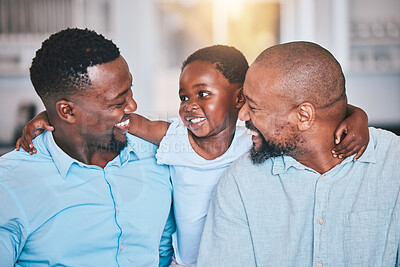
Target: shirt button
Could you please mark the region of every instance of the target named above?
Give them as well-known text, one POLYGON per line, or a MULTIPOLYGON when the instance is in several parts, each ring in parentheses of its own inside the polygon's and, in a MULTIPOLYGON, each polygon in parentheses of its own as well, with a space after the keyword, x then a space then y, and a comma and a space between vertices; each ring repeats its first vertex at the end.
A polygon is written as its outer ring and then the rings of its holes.
POLYGON ((116 211, 119 212, 120 210, 119 206, 116 206, 116 211))
MULTIPOLYGON (((322 225, 324 222, 325 221, 321 218, 320 218, 317 220, 318 224, 322 225)), ((321 266, 322 266, 322 265, 321 264, 321 266)))
POLYGON ((107 173, 107 169, 105 168, 104 167, 104 172, 107 173))
POLYGON ((123 250, 124 246, 123 244, 120 244, 120 250, 123 250))
POLYGON ((326 176, 324 176, 326 175, 322 176, 321 180, 322 178, 322 181, 324 181, 326 180, 326 176))

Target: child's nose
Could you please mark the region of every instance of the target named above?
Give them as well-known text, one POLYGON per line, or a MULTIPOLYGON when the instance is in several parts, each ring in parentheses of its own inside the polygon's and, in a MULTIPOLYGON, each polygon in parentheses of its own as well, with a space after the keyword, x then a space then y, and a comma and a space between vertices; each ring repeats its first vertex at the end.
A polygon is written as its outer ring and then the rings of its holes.
POLYGON ((198 104, 194 102, 192 102, 188 103, 185 107, 185 111, 192 111, 193 109, 197 109, 199 108, 198 104))

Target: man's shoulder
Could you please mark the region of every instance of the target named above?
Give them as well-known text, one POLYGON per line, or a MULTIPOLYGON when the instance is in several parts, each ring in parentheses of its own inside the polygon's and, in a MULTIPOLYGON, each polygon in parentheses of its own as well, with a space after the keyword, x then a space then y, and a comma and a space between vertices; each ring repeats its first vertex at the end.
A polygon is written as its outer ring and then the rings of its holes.
POLYGON ((134 153, 138 155, 139 158, 148 157, 155 157, 155 156, 158 146, 155 145, 139 137, 135 136, 131 134, 127 134, 127 138, 128 146, 130 146, 134 152, 134 153))
POLYGON ((254 164, 251 159, 249 153, 246 153, 232 163, 222 176, 218 184, 217 189, 225 194, 229 194, 239 191, 243 198, 247 198, 256 199, 264 194, 268 190, 274 187, 277 180, 275 175, 273 173, 274 161, 280 158, 270 158, 259 164, 254 164))
POLYGON ((31 155, 21 148, 19 151, 14 150, 8 153, 7 153, 0 157, 0 178, 8 174, 13 173, 13 170, 18 169, 16 168, 29 172, 33 166, 39 163, 47 163, 54 164, 48 152, 43 143, 42 134, 33 140, 34 147, 37 149, 37 153, 31 155))
POLYGON ((253 165, 250 158, 249 152, 247 152, 242 155, 230 165, 229 170, 233 170, 237 171, 241 169, 242 169, 243 166, 248 166, 252 167, 253 165))
POLYGON ((375 143, 375 145, 380 144, 389 144, 393 145, 398 146, 400 145, 400 136, 397 135, 392 132, 389 131, 384 129, 369 127, 370 136, 374 139, 375 143))
POLYGON ((226 174, 230 175, 235 177, 235 180, 242 180, 247 182, 252 179, 259 177, 264 177, 271 173, 272 176, 272 170, 275 158, 270 158, 261 163, 257 164, 253 163, 250 157, 249 151, 241 156, 231 164, 226 172, 226 174))
POLYGON ((139 161, 145 160, 146 164, 145 165, 152 168, 157 168, 162 171, 168 172, 168 177, 169 175, 169 166, 160 164, 157 163, 156 156, 155 157, 158 147, 158 146, 145 140, 133 135, 129 134, 127 134, 128 146, 130 146, 132 152, 138 157, 139 161))
POLYGON ((28 156, 30 156, 28 153, 21 149, 21 151, 17 151, 15 150, 5 154, 4 155, 0 157, 0 180, 1 182, 1 177, 3 177, 8 173, 15 169, 15 168, 20 167, 23 162, 27 162, 28 158, 23 154, 28 154, 28 156))
POLYGON ((386 158, 389 160, 400 160, 400 137, 393 133, 387 130, 370 127, 369 129, 370 135, 370 145, 372 145, 375 153, 378 158, 389 155, 393 154, 396 157, 392 158, 386 158))

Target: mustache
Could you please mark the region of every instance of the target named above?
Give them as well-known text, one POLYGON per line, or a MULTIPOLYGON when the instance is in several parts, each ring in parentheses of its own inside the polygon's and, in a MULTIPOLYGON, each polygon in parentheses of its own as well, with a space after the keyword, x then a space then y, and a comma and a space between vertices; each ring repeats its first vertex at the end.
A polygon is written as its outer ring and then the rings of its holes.
POLYGON ((254 126, 250 120, 249 120, 245 122, 245 125, 247 129, 254 131, 260 134, 261 136, 261 132, 254 126))
POLYGON ((118 123, 125 121, 126 119, 131 117, 132 114, 124 114, 124 115, 120 121, 118 123))

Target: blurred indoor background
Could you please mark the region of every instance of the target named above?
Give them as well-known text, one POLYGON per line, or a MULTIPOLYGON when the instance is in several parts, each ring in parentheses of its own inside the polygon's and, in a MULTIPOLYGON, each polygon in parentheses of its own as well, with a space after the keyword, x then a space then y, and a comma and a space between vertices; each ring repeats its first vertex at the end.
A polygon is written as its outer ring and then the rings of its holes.
POLYGON ((134 96, 138 104, 138 112, 152 119, 166 119, 177 116, 179 103, 178 92, 178 81, 181 63, 189 54, 202 47, 214 44, 226 44, 235 46, 244 53, 250 64, 264 48, 275 44, 296 40, 306 40, 316 42, 331 51, 342 65, 346 76, 349 102, 364 109, 368 113, 370 125, 391 129, 399 134, 400 124, 400 0, 192 0, 0 0, 0 154, 11 150, 25 123, 44 108, 31 84, 28 71, 35 52, 49 35, 67 27, 77 27, 93 29, 114 41, 127 61, 134 76, 134 96))

